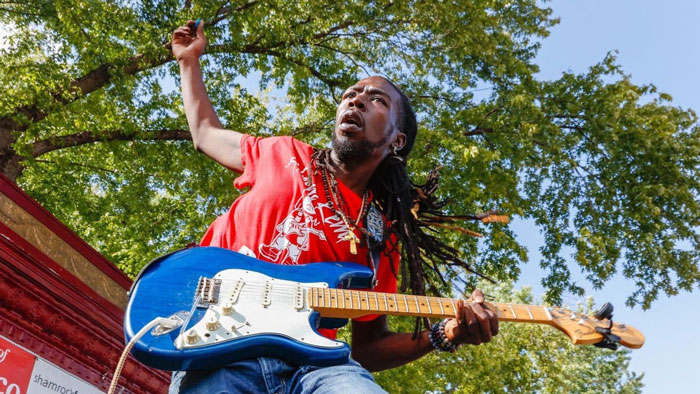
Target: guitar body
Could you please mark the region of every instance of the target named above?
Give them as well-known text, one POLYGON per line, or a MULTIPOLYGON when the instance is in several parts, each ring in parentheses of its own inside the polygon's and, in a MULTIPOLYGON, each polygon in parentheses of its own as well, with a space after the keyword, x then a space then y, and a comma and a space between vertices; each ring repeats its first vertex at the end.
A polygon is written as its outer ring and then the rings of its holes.
POLYGON ((157 328, 145 334, 133 347, 132 354, 142 363, 159 369, 174 370, 206 369, 217 367, 241 360, 263 356, 276 357, 298 365, 311 364, 321 366, 341 364, 348 360, 351 348, 345 343, 328 339, 318 334, 317 327, 336 328, 345 324, 348 320, 323 318, 309 306, 305 295, 308 288, 368 288, 371 281, 372 271, 363 266, 347 263, 316 263, 297 266, 270 264, 226 249, 211 247, 197 247, 176 252, 158 259, 144 268, 131 289, 124 322, 126 341, 131 340, 139 330, 157 317, 172 317, 183 325, 169 332, 159 332, 157 328))

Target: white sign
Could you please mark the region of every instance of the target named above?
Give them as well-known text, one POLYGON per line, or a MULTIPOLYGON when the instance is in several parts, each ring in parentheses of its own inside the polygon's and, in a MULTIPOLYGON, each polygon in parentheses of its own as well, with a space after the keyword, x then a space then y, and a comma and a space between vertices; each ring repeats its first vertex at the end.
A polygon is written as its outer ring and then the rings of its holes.
POLYGON ((102 392, 94 386, 87 383, 45 361, 39 358, 36 361, 28 388, 28 394, 101 394, 102 392))
POLYGON ((102 394, 101 390, 77 377, 34 355, 24 348, 0 336, 0 394, 102 394))

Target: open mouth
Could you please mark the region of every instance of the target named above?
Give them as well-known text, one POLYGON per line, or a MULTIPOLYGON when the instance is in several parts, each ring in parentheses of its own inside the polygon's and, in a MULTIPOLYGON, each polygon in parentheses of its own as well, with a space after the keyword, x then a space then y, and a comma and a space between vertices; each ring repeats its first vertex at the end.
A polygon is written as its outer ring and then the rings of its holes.
POLYGON ((360 128, 363 126, 361 117, 357 112, 353 111, 348 111, 343 114, 343 115, 340 120, 341 125, 349 125, 354 126, 358 128, 360 128))

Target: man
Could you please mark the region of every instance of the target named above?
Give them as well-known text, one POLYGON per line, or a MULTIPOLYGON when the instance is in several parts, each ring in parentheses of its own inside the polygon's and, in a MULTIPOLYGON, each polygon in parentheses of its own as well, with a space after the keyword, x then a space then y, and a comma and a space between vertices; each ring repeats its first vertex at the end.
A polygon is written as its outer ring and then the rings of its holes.
MULTIPOLYGON (((173 32, 172 50, 180 66, 184 105, 195 148, 231 170, 242 173, 233 184, 239 188, 250 187, 249 191, 234 202, 229 212, 216 219, 203 238, 202 245, 225 247, 279 264, 302 264, 320 261, 349 261, 367 265, 375 270, 378 279, 374 291, 395 292, 400 242, 410 263, 420 262, 417 247, 409 245, 416 233, 423 234, 411 216, 418 215, 412 205, 430 204, 427 198, 413 200, 405 168, 405 158, 412 147, 416 132, 415 116, 404 94, 385 78, 367 77, 346 90, 337 109, 332 150, 317 150, 290 137, 256 138, 223 128, 209 100, 202 80, 199 59, 206 45, 202 23, 197 27, 191 22, 173 32)), ((216 371, 178 372, 174 376, 171 392, 359 392, 366 393, 383 392, 368 372, 397 367, 417 359, 434 350, 454 350, 459 344, 488 342, 498 331, 497 316, 483 306, 483 294, 475 289, 472 303, 459 302, 456 317, 415 334, 389 332, 385 316, 366 316, 352 321, 352 360, 343 365, 323 368, 290 365, 278 359, 262 358, 232 364, 216 371)), ((440 243, 447 252, 440 254, 452 259, 457 252, 440 243)), ((334 337, 334 331, 322 331, 325 336, 334 337)), ((417 268, 413 265, 409 271, 413 277, 417 268)))

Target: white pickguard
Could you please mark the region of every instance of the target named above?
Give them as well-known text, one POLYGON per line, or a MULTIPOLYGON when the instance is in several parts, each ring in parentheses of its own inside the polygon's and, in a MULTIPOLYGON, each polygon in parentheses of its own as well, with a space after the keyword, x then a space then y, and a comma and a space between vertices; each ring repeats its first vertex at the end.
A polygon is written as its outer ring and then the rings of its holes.
POLYGON ((326 338, 316 333, 310 325, 309 318, 313 310, 309 308, 306 291, 311 287, 328 288, 327 282, 303 283, 278 279, 256 272, 238 269, 230 269, 219 272, 214 278, 222 280, 217 303, 209 306, 203 318, 183 334, 178 336, 175 343, 177 348, 183 349, 207 346, 259 334, 281 335, 308 345, 332 349, 342 347, 343 343, 326 338), (228 316, 225 312, 224 307, 228 302, 233 309, 228 316), (299 288, 304 289, 299 298, 299 288), (241 290, 236 291, 237 282, 241 290))

